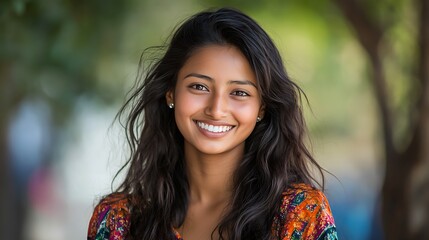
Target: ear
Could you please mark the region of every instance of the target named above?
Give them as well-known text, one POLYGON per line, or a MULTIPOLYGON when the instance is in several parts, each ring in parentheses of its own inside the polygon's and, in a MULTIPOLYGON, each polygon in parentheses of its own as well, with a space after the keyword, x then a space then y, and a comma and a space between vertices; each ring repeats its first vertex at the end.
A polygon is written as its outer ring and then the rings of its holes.
POLYGON ((258 115, 262 120, 264 118, 265 110, 265 106, 266 105, 262 104, 259 110, 258 115))
POLYGON ((174 94, 173 90, 169 90, 166 94, 165 97, 166 95, 166 99, 167 105, 171 103, 174 103, 174 94))

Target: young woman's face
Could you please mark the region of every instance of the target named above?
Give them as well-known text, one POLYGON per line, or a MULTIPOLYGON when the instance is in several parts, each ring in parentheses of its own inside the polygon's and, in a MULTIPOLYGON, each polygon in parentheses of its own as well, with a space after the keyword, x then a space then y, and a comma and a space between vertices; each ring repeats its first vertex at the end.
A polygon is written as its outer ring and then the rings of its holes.
POLYGON ((185 140, 185 149, 209 155, 226 153, 232 151, 244 151, 244 142, 254 129, 258 116, 262 117, 261 99, 256 84, 256 77, 244 55, 235 47, 229 46, 210 45, 199 49, 187 60, 179 72, 175 90, 166 94, 167 103, 175 103, 175 117, 176 123, 185 140))

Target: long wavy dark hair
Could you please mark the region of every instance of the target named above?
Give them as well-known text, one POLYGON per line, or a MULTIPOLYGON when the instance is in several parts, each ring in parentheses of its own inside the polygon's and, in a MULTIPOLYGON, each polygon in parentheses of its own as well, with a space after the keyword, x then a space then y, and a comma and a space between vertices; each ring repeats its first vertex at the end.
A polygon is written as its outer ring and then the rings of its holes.
POLYGON ((231 208, 216 228, 221 239, 271 239, 271 224, 276 213, 279 209, 282 192, 296 182, 313 185, 317 182, 310 172, 313 167, 320 172, 322 181, 319 187, 324 185, 322 168, 316 162, 305 145, 305 135, 306 129, 301 106, 301 89, 289 79, 277 48, 264 30, 253 20, 241 12, 233 9, 223 8, 218 10, 201 12, 189 18, 176 29, 162 56, 147 67, 140 66, 139 84, 119 113, 119 117, 126 115, 127 119, 125 126, 131 151, 130 158, 122 169, 129 168, 126 177, 116 192, 126 193, 129 199, 131 215, 130 239, 174 239, 172 227, 180 227, 184 221, 188 206, 189 187, 185 170, 186 166, 184 159, 184 140, 175 123, 174 111, 168 108, 166 100, 166 92, 174 89, 179 71, 189 57, 199 48, 210 45, 235 46, 244 54, 256 76, 257 84, 265 110, 264 118, 256 126, 250 136, 246 139, 244 156, 234 174, 231 208))

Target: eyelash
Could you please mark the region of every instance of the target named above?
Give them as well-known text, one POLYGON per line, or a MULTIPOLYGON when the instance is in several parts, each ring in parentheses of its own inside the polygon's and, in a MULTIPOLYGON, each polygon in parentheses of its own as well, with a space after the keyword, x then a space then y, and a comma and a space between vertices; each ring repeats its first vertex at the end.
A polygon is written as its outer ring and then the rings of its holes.
POLYGON ((208 91, 208 88, 206 86, 199 84, 194 84, 190 86, 190 88, 201 91, 208 91))
MULTIPOLYGON (((191 88, 200 91, 209 91, 207 87, 201 84, 193 84, 189 86, 191 88)), ((241 97, 247 97, 251 95, 247 93, 247 92, 239 90, 231 92, 231 95, 241 97)))
POLYGON ((250 96, 247 92, 243 91, 241 91, 237 90, 239 91, 234 91, 232 94, 232 95, 241 97, 245 97, 250 96))

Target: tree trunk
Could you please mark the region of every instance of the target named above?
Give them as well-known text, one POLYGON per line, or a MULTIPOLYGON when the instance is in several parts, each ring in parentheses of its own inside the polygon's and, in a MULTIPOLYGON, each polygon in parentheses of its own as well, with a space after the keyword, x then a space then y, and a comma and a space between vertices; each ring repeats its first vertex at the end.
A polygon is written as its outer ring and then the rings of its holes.
POLYGON ((8 134, 10 119, 13 114, 16 107, 20 104, 22 97, 13 84, 13 63, 9 61, 0 61, 0 193, 2 197, 0 197, 0 239, 10 239, 19 240, 23 239, 24 223, 26 211, 25 210, 26 199, 22 199, 19 195, 21 191, 14 180, 12 165, 12 159, 9 151, 8 134))
POLYGON ((19 229, 18 231, 19 226, 16 220, 19 216, 14 211, 16 208, 16 201, 14 191, 15 187, 11 170, 10 159, 8 144, 8 126, 11 106, 9 97, 10 86, 8 86, 8 82, 10 79, 10 65, 0 62, 0 192, 1 195, 0 200, 0 239, 18 239, 19 229))
POLYGON ((385 239, 429 239, 429 230, 427 226, 429 211, 429 181, 426 170, 419 171, 420 177, 413 176, 417 169, 429 161, 429 42, 429 5, 428 0, 420 0, 419 45, 418 74, 422 91, 418 93, 419 101, 415 107, 418 117, 410 121, 413 131, 413 137, 406 150, 400 153, 393 142, 393 121, 388 104, 389 100, 385 86, 385 79, 383 66, 379 52, 379 47, 383 32, 378 24, 370 21, 361 5, 355 0, 333 0, 337 5, 355 32, 358 40, 367 54, 372 70, 372 81, 380 113, 383 133, 385 160, 385 175, 382 192, 382 216, 385 239), (412 221, 411 210, 416 207, 416 202, 424 202, 419 211, 427 212, 428 216, 423 213, 423 224, 416 226, 411 226, 412 221), (409 189, 418 189, 414 193, 409 189))
POLYGON ((14 231, 14 216, 15 216, 13 211, 14 207, 14 194, 12 194, 13 184, 10 168, 7 143, 7 129, 5 121, 4 116, 0 120, 0 187, 1 191, 0 206, 0 239, 16 239, 15 235, 16 231, 14 231))
POLYGON ((413 184, 412 200, 411 204, 417 209, 413 212, 423 217, 413 216, 418 219, 414 221, 417 226, 413 226, 412 231, 413 235, 413 239, 429 239, 429 229, 427 225, 429 222, 429 150, 429 142, 429 0, 418 0, 420 9, 418 49, 419 56, 418 57, 418 75, 421 87, 421 94, 417 106, 418 117, 413 142, 415 146, 410 146, 407 152, 410 154, 415 154, 416 156, 415 160, 407 158, 407 154, 404 155, 403 161, 414 161, 419 168, 414 169, 413 184))

